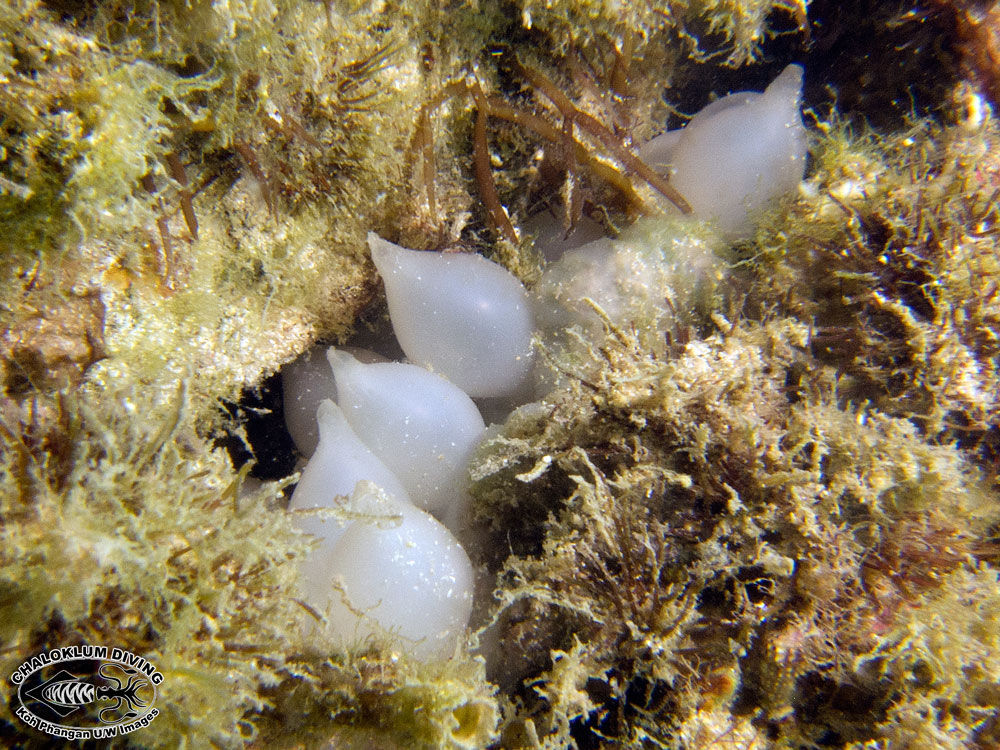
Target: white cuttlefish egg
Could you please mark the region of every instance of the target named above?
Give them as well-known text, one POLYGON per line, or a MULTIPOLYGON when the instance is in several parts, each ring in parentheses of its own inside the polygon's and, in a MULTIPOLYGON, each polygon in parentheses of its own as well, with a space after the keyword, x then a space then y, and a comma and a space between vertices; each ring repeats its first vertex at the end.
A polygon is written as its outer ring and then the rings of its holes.
MULTIPOLYGON (((406 491, 392 473, 361 441, 348 423, 338 405, 327 398, 321 402, 313 419, 318 422, 319 443, 302 472, 289 504, 289 510, 330 509, 346 510, 345 499, 351 496, 360 481, 369 481, 376 485, 391 498, 408 502, 406 491)), ((330 594, 328 582, 331 573, 327 561, 334 546, 344 533, 350 522, 348 513, 339 514, 297 513, 294 518, 298 527, 320 540, 301 564, 303 586, 306 600, 318 609, 327 608, 330 594)))
POLYGON ((520 281, 503 267, 478 255, 458 253, 424 252, 405 249, 369 233, 368 241, 373 261, 385 283, 390 317, 398 341, 409 359, 442 375, 473 397, 503 396, 517 391, 525 382, 532 368, 533 358, 531 343, 533 324, 527 293, 520 281))
MULTIPOLYGON (((374 483, 393 499, 410 502, 407 492, 393 473, 364 444, 351 427, 339 406, 327 398, 321 402, 315 415, 319 430, 319 444, 303 470, 290 502, 289 510, 338 507, 338 499, 351 495, 359 481, 366 480, 374 483)), ((304 514, 299 519, 299 527, 331 544, 343 533, 344 524, 336 519, 304 514)))
POLYGON ((471 613, 474 573, 465 551, 444 526, 410 502, 406 491, 389 469, 366 447, 348 423, 339 405, 324 399, 317 410, 319 444, 303 473, 290 502, 290 511, 323 508, 342 510, 341 515, 296 513, 297 525, 320 540, 301 563, 301 584, 304 600, 325 617, 327 634, 349 645, 372 635, 391 633, 404 640, 407 649, 419 659, 446 658, 453 652, 471 613))
POLYGON ((346 645, 359 644, 371 636, 390 635, 401 640, 408 653, 420 660, 447 659, 453 654, 469 620, 473 603, 474 571, 466 553, 449 531, 431 516, 408 502, 387 496, 373 484, 360 481, 345 509, 357 516, 333 540, 314 549, 302 565, 302 592, 306 601, 326 618, 326 633, 346 645))
MULTIPOLYGON (((316 346, 282 368, 283 408, 286 426, 299 452, 307 458, 315 451, 319 438, 319 429, 317 423, 317 409, 324 399, 336 400, 336 386, 327 356, 327 346, 316 346)), ((385 357, 368 350, 350 347, 346 349, 363 362, 387 361, 385 357)))
POLYGON ((326 347, 315 347, 282 368, 283 409, 286 426, 298 450, 306 457, 313 455, 320 438, 317 423, 317 409, 323 399, 336 399, 336 387, 326 355, 326 347))
POLYGON ((678 317, 683 320, 702 305, 706 291, 714 288, 725 272, 726 265, 718 254, 721 246, 718 237, 701 223, 684 218, 650 217, 639 220, 615 240, 604 238, 567 251, 560 259, 547 267, 533 291, 536 318, 542 342, 551 346, 573 339, 565 334, 570 327, 579 326, 592 339, 603 334, 602 321, 585 299, 593 300, 617 325, 660 330, 670 321, 678 317))
POLYGON ((638 156, 658 171, 669 172, 670 182, 690 204, 696 217, 714 222, 719 230, 730 240, 746 237, 753 231, 752 218, 773 199, 793 190, 804 176, 807 149, 806 132, 801 119, 800 109, 803 68, 794 64, 789 66, 762 92, 738 92, 713 102, 698 112, 683 130, 666 132, 640 148, 638 156))
POLYGON ((350 354, 330 348, 328 355, 336 383, 339 404, 348 422, 366 447, 384 463, 404 487, 415 505, 440 517, 451 516, 456 503, 467 503, 467 465, 486 428, 475 404, 461 389, 441 376, 412 364, 398 363, 363 364, 350 354))

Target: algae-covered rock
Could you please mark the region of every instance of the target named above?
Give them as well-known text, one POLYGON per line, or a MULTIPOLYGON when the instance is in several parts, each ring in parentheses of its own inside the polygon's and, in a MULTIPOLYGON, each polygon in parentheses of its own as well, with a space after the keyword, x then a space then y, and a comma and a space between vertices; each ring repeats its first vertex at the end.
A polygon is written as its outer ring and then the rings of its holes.
POLYGON ((823 123, 813 151, 815 170, 788 213, 760 232, 759 279, 771 295, 779 288, 789 308, 815 326, 811 350, 849 376, 850 398, 870 401, 886 412, 914 418, 927 434, 941 440, 957 438, 970 447, 995 443, 1000 411, 997 405, 1000 308, 993 290, 1000 281, 995 242, 997 162, 994 153, 998 124, 975 94, 966 89, 958 100, 960 122, 944 126, 930 121, 917 122, 906 132, 885 137, 872 132, 855 135, 844 124, 823 123))
MULTIPOLYGON (((297 562, 312 544, 282 509, 281 483, 241 489, 245 472, 235 475, 224 452, 211 450, 193 429, 189 396, 184 387, 164 402, 150 401, 148 393, 131 391, 87 392, 32 404, 33 413, 23 413, 6 400, 0 430, 0 516, 0 589, 3 601, 0 634, 6 649, 0 667, 10 675, 27 656, 47 648, 81 644, 111 644, 143 656, 161 672, 155 723, 130 735, 141 747, 236 746, 249 741, 294 746, 351 731, 379 731, 409 747, 482 747, 492 738, 498 718, 493 686, 485 681, 482 664, 464 653, 444 663, 422 665, 395 651, 392 643, 366 644, 350 653, 326 643, 304 626, 310 616, 296 598, 297 562)), ((11 701, 4 701, 4 720, 16 726, 11 701)), ((51 740, 40 734, 24 741, 42 748, 51 740)))
MULTIPOLYGON (((787 319, 745 328, 719 320, 723 330, 664 356, 621 334, 594 350, 597 377, 573 380, 538 404, 521 408, 481 448, 473 469, 479 514, 493 521, 512 554, 498 565, 497 657, 489 674, 521 696, 522 708, 513 716, 554 746, 595 734, 623 744, 650 742, 679 747, 672 738, 699 725, 702 709, 721 706, 774 723, 783 738, 810 737, 851 726, 876 731, 868 708, 855 707, 860 716, 812 715, 804 708, 862 681, 870 654, 894 642, 889 633, 944 590, 957 570, 971 570, 975 552, 1000 510, 968 459, 955 447, 929 444, 910 421, 838 403, 835 373, 810 359, 808 329, 787 319), (563 673, 574 663, 572 681, 563 673)), ((869 679, 867 700, 891 706, 894 686, 869 679)), ((969 596, 995 596, 986 579, 969 596)))
POLYGON ((155 722, 127 740, 148 747, 803 747, 989 747, 997 743, 997 458, 999 454, 996 121, 977 85, 989 90, 996 73, 971 47, 968 3, 867 13, 852 3, 832 22, 830 4, 763 0, 627 4, 585 1, 297 2, 286 0, 87 2, 13 0, 0 8, 0 664, 4 680, 0 736, 12 744, 45 746, 12 714, 10 672, 44 648, 91 643, 128 648, 162 671, 155 722), (558 329, 542 352, 557 386, 492 429, 469 468, 479 526, 477 632, 447 661, 416 663, 388 632, 347 649, 315 636, 313 609, 298 598, 298 562, 311 545, 285 509, 289 477, 256 485, 213 440, 218 428, 241 432, 221 409, 317 342, 345 338, 382 314, 381 292, 363 240, 370 231, 413 248, 475 251, 499 260, 531 286, 544 268, 526 230, 546 210, 567 230, 583 221, 668 266, 640 270, 619 316, 584 302, 591 325, 558 329), (826 111, 825 72, 873 68, 869 50, 918 26, 912 45, 881 45, 900 58, 883 98, 863 75, 842 96, 855 110, 812 117, 808 179, 764 218, 754 239, 726 249, 685 219, 663 219, 685 201, 635 156, 638 146, 711 98, 746 89, 791 62, 804 62, 806 102, 826 111), (897 126, 910 77, 920 116, 897 126), (915 81, 920 65, 939 58, 941 70, 915 81), (695 256, 666 253, 673 241, 700 250, 695 256), (955 89, 961 58, 971 81, 955 89), (951 17, 966 26, 942 39, 951 17), (861 129, 865 117, 890 130, 861 129))
MULTIPOLYGON (((296 578, 293 561, 308 543, 274 512, 278 486, 244 494, 225 456, 208 450, 192 429, 188 394, 183 388, 161 403, 140 392, 123 390, 75 395, 33 403, 31 413, 19 412, 9 400, 5 402, 2 425, 2 584, 4 605, 0 635, 5 645, 3 669, 9 675, 25 657, 45 648, 82 643, 114 644, 145 656, 164 674, 157 705, 162 713, 153 729, 140 733, 144 744, 172 748, 184 741, 232 743, 253 730, 240 720, 245 711, 260 704, 259 685, 275 679, 281 664, 259 660, 257 654, 287 650, 297 607, 285 591, 296 578)), ((6 720, 12 722, 10 702, 4 701, 6 720)))

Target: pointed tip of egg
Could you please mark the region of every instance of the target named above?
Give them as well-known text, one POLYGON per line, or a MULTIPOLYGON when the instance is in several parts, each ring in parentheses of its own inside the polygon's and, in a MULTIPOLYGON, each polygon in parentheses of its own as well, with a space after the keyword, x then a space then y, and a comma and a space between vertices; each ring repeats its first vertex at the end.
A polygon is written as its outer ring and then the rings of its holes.
POLYGON ((342 349, 338 349, 334 347, 330 347, 327 352, 327 359, 333 372, 335 382, 339 373, 345 374, 353 367, 361 364, 357 358, 350 353, 342 349))
POLYGON ((326 421, 336 420, 340 410, 333 400, 328 398, 322 400, 317 408, 316 415, 317 421, 321 422, 326 421))
POLYGON ((317 408, 316 415, 316 419, 321 439, 332 430, 347 427, 348 423, 341 408, 332 399, 323 399, 317 408))
POLYGON ((520 281, 502 266, 475 254, 407 250, 369 233, 368 240, 374 262, 384 281, 392 326, 402 349, 411 361, 442 375, 473 397, 501 396, 516 392, 529 377, 534 355, 531 344, 533 321, 527 293, 520 281))
POLYGON ((798 64, 789 64, 765 90, 765 94, 770 95, 787 96, 798 97, 803 84, 804 76, 804 69, 802 65, 798 64))
POLYGON ((380 274, 384 276, 389 263, 397 248, 394 244, 383 239, 373 232, 368 232, 367 237, 367 242, 373 262, 380 274))

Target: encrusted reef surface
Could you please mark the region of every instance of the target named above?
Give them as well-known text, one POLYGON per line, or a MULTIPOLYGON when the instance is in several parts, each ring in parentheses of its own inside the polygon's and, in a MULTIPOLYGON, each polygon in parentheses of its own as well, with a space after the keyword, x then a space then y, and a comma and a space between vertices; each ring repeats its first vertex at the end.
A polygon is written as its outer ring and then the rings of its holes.
POLYGON ((13 716, 11 672, 42 649, 80 644, 114 645, 145 657, 163 673, 154 723, 118 740, 120 747, 311 747, 988 748, 1000 746, 1000 402, 1000 161, 994 4, 937 1, 909 7, 797 0, 372 2, 7 0, 0 9, 0 370, 0 742, 44 748, 50 740, 13 716), (229 408, 317 341, 341 341, 383 317, 384 303, 364 239, 369 230, 411 248, 475 251, 503 263, 530 286, 543 268, 528 231, 542 210, 569 226, 592 221, 609 234, 669 208, 635 154, 638 146, 730 90, 761 89, 790 62, 803 63, 810 147, 806 180, 721 259, 728 271, 693 310, 669 310, 667 330, 609 319, 564 351, 542 351, 557 387, 492 429, 470 468, 474 509, 486 539, 476 561, 486 581, 469 641, 448 662, 417 663, 386 639, 347 651, 317 635, 296 589, 298 563, 311 544, 285 511, 289 478, 261 481, 233 462, 219 438, 243 433, 229 408))

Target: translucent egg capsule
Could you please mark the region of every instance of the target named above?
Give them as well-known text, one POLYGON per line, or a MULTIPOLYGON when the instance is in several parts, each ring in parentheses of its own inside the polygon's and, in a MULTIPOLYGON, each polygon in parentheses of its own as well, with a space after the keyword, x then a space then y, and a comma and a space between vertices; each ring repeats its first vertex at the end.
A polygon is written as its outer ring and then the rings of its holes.
POLYGON ((791 64, 761 95, 744 92, 727 97, 699 113, 681 134, 675 150, 671 182, 690 202, 696 214, 716 220, 723 233, 730 236, 745 236, 752 231, 751 216, 772 199, 794 188, 802 178, 805 170, 806 136, 799 111, 803 73, 801 66, 791 64))
MULTIPOLYGON (((315 416, 319 429, 319 440, 317 448, 303 470, 289 505, 290 510, 314 508, 334 508, 338 497, 350 496, 360 481, 367 480, 378 486, 389 496, 399 500, 409 502, 408 494, 396 476, 365 446, 349 424, 339 406, 328 399, 321 402, 315 416)), ((332 544, 343 532, 345 525, 334 518, 317 514, 300 514, 298 521, 301 528, 313 535, 323 538, 326 545, 332 544)))
MULTIPOLYGON (((336 399, 336 386, 326 353, 329 347, 320 345, 314 347, 292 362, 282 368, 283 409, 287 428, 300 453, 307 457, 311 456, 315 450, 319 439, 319 431, 317 425, 317 409, 324 399, 336 399)), ((387 361, 385 357, 369 350, 350 347, 345 349, 364 362, 387 361)))
POLYGON ((466 466, 485 429, 485 425, 476 406, 461 389, 444 378, 415 365, 400 363, 363 364, 346 352, 330 349, 328 357, 334 373, 339 403, 347 420, 363 443, 379 458, 400 481, 416 505, 442 517, 454 503, 464 502, 467 481, 466 466))
POLYGON ((303 563, 301 583, 304 600, 325 617, 327 634, 347 646, 364 642, 370 636, 392 636, 417 660, 447 659, 453 652, 467 624, 472 608, 474 571, 464 550, 444 526, 411 504, 390 498, 366 483, 359 484, 348 509, 360 518, 351 522, 333 544, 320 546, 303 563))
POLYGON ((697 113, 682 130, 665 133, 642 147, 638 155, 658 171, 666 171, 669 164, 670 182, 687 200, 697 218, 709 220, 730 240, 745 237, 752 233, 754 217, 772 200, 794 189, 803 178, 807 153, 806 133, 800 114, 803 68, 798 65, 790 65, 762 92, 736 92, 713 102, 697 113))
POLYGON ((287 428, 298 450, 305 456, 311 456, 316 449, 319 439, 319 433, 317 427, 317 408, 323 400, 337 397, 333 376, 326 358, 326 347, 315 347, 282 369, 283 410, 287 428))
POLYGON ((473 397, 500 396, 515 392, 526 380, 532 366, 531 342, 533 323, 526 290, 517 278, 504 268, 478 255, 456 253, 422 252, 405 249, 369 233, 368 240, 373 260, 384 281, 392 325, 401 346, 409 359, 442 375, 473 397))

